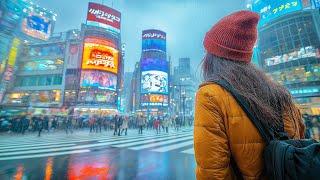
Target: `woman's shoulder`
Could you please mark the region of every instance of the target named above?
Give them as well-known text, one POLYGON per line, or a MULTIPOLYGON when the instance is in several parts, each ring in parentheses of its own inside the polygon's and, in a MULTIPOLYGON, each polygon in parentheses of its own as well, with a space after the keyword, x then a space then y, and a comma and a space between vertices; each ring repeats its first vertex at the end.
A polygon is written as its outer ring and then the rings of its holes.
POLYGON ((216 97, 221 98, 229 95, 225 89, 219 85, 213 82, 205 82, 201 84, 198 89, 197 94, 198 97, 216 97))

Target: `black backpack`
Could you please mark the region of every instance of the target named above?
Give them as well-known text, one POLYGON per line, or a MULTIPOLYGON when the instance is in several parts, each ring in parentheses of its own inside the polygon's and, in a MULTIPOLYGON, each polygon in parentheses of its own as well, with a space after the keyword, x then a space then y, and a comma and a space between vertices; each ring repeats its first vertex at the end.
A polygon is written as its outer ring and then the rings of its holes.
MULTIPOLYGON (((276 132, 270 128, 264 126, 253 114, 250 110, 249 104, 230 84, 223 80, 212 81, 224 88, 229 92, 230 92, 255 126, 264 140, 266 144, 264 151, 264 174, 268 179, 279 180, 298 180, 302 179, 309 180, 313 180, 320 179, 320 144, 316 141, 311 139, 299 140, 290 140, 284 130, 284 125, 276 132)), ((243 178, 235 162, 231 159, 232 166, 238 179, 243 179, 243 178)))

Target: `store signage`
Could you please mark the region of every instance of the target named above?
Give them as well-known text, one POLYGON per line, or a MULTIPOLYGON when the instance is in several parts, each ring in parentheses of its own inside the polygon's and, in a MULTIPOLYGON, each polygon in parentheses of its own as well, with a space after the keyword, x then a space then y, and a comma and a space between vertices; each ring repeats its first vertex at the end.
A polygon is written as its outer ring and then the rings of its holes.
POLYGON ((18 48, 20 44, 20 40, 18 38, 14 38, 12 44, 9 54, 8 59, 8 65, 13 66, 15 65, 16 60, 17 56, 18 48))
POLYGON ((165 41, 166 37, 162 34, 154 33, 146 33, 148 34, 144 34, 143 37, 145 39, 149 38, 164 39, 165 41))
POLYGON ((302 9, 302 4, 301 0, 276 0, 278 1, 270 0, 255 0, 252 6, 252 10, 255 12, 259 13, 261 18, 260 19, 259 25, 262 26, 267 23, 281 16, 292 12, 297 11, 302 9))
POLYGON ((142 38, 145 39, 161 39, 166 40, 166 33, 159 30, 144 30, 142 33, 142 38))
POLYGON ((91 3, 90 1, 87 14, 87 21, 93 22, 97 22, 99 26, 100 25, 106 25, 110 27, 112 27, 118 30, 120 30, 121 13, 113 9, 103 5, 95 3, 91 3))

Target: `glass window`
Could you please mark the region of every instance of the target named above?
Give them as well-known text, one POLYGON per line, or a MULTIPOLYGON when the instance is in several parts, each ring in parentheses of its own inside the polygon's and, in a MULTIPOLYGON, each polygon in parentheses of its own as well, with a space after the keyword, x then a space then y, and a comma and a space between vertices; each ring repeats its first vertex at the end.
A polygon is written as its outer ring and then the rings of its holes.
POLYGON ((51 76, 46 76, 45 86, 46 85, 48 86, 52 84, 52 76, 50 75, 51 76))
POLYGON ((40 86, 44 86, 46 83, 46 76, 39 76, 38 79, 38 85, 40 86))
POLYGON ((60 75, 56 75, 54 76, 53 85, 61 85, 62 83, 62 76, 60 75))

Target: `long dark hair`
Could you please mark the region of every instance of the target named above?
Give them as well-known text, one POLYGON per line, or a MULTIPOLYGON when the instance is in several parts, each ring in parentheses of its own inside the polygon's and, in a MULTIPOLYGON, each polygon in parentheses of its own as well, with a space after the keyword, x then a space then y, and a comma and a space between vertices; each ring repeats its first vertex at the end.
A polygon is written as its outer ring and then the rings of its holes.
POLYGON ((282 124, 284 115, 293 120, 299 118, 297 109, 294 104, 293 99, 287 89, 276 82, 273 82, 264 72, 260 70, 254 65, 230 60, 217 57, 211 54, 207 54, 202 63, 203 77, 205 82, 207 82, 222 79, 231 84, 249 103, 251 110, 258 119, 268 127, 278 129, 282 124))

